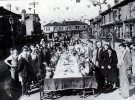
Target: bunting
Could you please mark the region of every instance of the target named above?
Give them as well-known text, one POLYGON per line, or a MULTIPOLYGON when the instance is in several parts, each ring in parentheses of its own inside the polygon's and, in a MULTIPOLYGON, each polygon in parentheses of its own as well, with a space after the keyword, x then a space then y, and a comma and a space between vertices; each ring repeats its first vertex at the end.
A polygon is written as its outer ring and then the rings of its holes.
POLYGON ((90 5, 87 5, 88 8, 90 8, 90 5))
POLYGON ((81 0, 76 0, 76 3, 80 3, 81 0))
POLYGON ((70 9, 68 8, 70 7, 66 7, 66 10, 70 9))
POLYGON ((16 7, 17 12, 19 9, 19 7, 16 7))
POLYGON ((28 8, 29 10, 30 12, 32 8, 28 8))

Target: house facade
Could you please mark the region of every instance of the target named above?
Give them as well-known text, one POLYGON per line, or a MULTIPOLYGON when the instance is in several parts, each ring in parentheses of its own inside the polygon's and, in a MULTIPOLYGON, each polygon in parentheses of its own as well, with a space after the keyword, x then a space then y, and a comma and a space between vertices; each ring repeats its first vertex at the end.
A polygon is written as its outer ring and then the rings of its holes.
POLYGON ((24 26, 24 30, 25 30, 27 31, 23 34, 28 36, 35 35, 41 35, 42 34, 41 27, 40 19, 38 14, 27 14, 25 10, 23 10, 22 13, 22 23, 24 26))
POLYGON ((44 25, 44 30, 42 31, 46 34, 51 35, 50 37, 54 37, 60 34, 61 35, 68 34, 72 35, 79 34, 79 35, 83 33, 86 33, 88 28, 88 24, 78 21, 65 21, 61 23, 59 22, 47 23, 49 24, 44 25))
MULTIPOLYGON (((114 34, 116 38, 121 39, 129 39, 133 37, 134 35, 135 37, 135 1, 133 0, 125 0, 121 1, 117 3, 112 7, 106 10, 99 15, 100 17, 101 15, 101 19, 100 30, 101 30, 100 35, 102 38, 110 37, 111 34, 114 34)), ((98 22, 94 19, 94 20, 90 22, 90 23, 94 25, 96 21, 96 23, 98 22)), ((95 34, 97 33, 92 33, 95 34)), ((91 28, 93 28, 92 26, 91 28)))

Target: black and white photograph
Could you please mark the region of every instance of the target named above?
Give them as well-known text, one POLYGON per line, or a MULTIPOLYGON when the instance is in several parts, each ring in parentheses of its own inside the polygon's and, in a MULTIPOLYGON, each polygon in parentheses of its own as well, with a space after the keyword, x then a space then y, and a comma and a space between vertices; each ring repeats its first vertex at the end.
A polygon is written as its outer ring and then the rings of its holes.
POLYGON ((135 100, 135 0, 0 0, 0 100, 135 100))

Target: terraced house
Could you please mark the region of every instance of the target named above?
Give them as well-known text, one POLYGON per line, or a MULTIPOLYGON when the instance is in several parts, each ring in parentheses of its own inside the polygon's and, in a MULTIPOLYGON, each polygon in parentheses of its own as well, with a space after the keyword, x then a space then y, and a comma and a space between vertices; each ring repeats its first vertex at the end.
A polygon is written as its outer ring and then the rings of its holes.
POLYGON ((97 36, 101 36, 103 38, 110 37, 108 36, 115 35, 116 38, 121 39, 129 39, 134 36, 135 36, 135 0, 124 0, 120 2, 117 2, 113 7, 109 8, 101 13, 98 17, 99 17, 100 21, 95 18, 90 20, 92 30, 92 34, 96 36, 97 38, 97 36), (95 31, 96 26, 98 26, 98 29, 95 31))

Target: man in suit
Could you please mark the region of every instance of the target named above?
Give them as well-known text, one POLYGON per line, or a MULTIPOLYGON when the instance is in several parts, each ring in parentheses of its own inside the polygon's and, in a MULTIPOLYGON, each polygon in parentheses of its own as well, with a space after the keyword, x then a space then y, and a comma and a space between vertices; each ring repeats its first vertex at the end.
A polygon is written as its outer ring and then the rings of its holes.
POLYGON ((124 98, 128 98, 130 96, 129 93, 129 84, 128 75, 132 73, 128 73, 131 72, 132 63, 132 59, 129 53, 126 49, 126 45, 122 43, 122 44, 119 45, 119 48, 121 52, 120 57, 120 59, 118 59, 119 64, 118 62, 119 73, 120 85, 120 93, 124 98))
POLYGON ((29 68, 28 69, 29 65, 27 61, 27 48, 25 47, 22 48, 21 58, 19 59, 18 66, 18 70, 19 74, 22 79, 22 93, 23 95, 27 95, 28 92, 27 89, 28 78, 29 70, 28 72, 29 68))
POLYGON ((102 73, 101 72, 102 68, 103 70, 103 63, 104 57, 103 59, 104 55, 103 53, 104 53, 102 45, 102 43, 103 42, 99 41, 95 44, 97 45, 96 54, 96 63, 95 63, 97 67, 95 69, 95 74, 98 85, 98 89, 101 90, 103 90, 103 88, 105 84, 105 79, 102 73))

